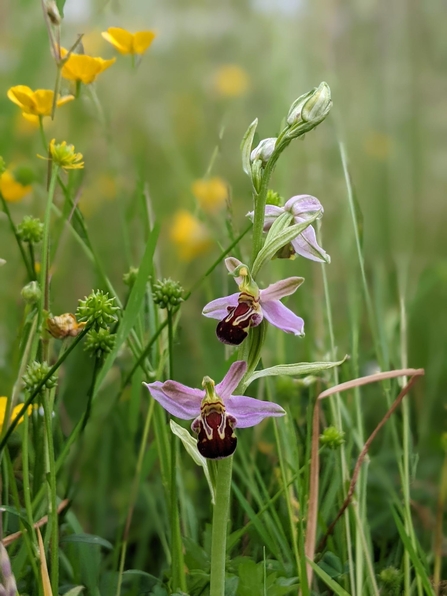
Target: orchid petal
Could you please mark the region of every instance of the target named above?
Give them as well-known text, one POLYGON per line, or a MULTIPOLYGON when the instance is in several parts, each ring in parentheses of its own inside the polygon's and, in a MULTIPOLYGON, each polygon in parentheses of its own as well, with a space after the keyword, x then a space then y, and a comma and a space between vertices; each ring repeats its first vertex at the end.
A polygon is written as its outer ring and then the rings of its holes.
POLYGON ((228 296, 222 297, 214 300, 210 302, 203 308, 202 313, 205 317, 212 318, 219 320, 224 319, 228 314, 228 308, 234 308, 238 306, 238 301, 239 293, 235 293, 228 296))
POLYGON ((304 281, 304 278, 300 277, 291 277, 271 284, 266 288, 260 291, 260 303, 263 308, 266 301, 278 300, 286 296, 293 294, 304 281))
POLYGON ((285 211, 289 211, 294 217, 300 216, 301 214, 308 213, 315 213, 319 211, 323 214, 324 210, 320 202, 317 198, 310 195, 299 195, 291 198, 285 203, 284 208, 285 211))
POLYGON ((330 257, 318 243, 316 237, 315 230, 311 225, 293 240, 291 242, 296 254, 311 260, 324 263, 325 262, 330 263, 330 257))
POLYGON ((205 394, 204 390, 194 389, 186 386, 180 383, 173 381, 167 381, 164 383, 157 381, 152 383, 144 383, 150 392, 153 398, 165 409, 171 414, 179 418, 187 420, 195 417, 200 414, 201 402, 205 394))
POLYGON ((227 414, 236 417, 236 426, 240 428, 245 428, 254 426, 261 422, 265 417, 276 417, 285 415, 286 413, 282 407, 275 403, 260 400, 245 396, 231 396, 224 401, 227 414))
POLYGON ((296 335, 304 335, 304 323, 303 319, 295 314, 278 300, 271 300, 262 305, 262 307, 265 319, 275 326, 288 333, 292 333, 296 335))
POLYGON ((235 361, 230 367, 227 373, 221 382, 215 387, 215 391, 218 396, 223 400, 230 397, 233 391, 235 390, 245 373, 247 368, 247 363, 244 361, 235 361))

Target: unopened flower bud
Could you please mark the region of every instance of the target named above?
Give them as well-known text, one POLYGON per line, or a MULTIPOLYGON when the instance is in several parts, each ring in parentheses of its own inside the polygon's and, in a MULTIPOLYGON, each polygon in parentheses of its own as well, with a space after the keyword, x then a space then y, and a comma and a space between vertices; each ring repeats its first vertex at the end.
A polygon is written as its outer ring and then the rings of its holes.
POLYGON ((329 112, 332 106, 330 87, 323 81, 319 86, 308 93, 301 96, 292 104, 287 117, 287 122, 290 127, 301 122, 312 124, 315 126, 323 120, 329 112))
POLYGON ((63 339, 67 337, 76 337, 86 327, 86 322, 77 323, 76 316, 70 313, 65 313, 61 315, 53 317, 48 317, 47 324, 49 333, 56 339, 63 339))
POLYGON ((54 0, 45 0, 45 7, 46 13, 52 24, 56 26, 60 25, 61 21, 61 17, 57 6, 54 0))
POLYGON ((117 319, 116 312, 120 309, 115 304, 115 298, 109 298, 108 294, 99 290, 93 292, 83 300, 79 300, 79 305, 76 313, 78 321, 84 321, 87 323, 93 323, 97 328, 102 327, 106 327, 110 324, 114 323, 117 319))
POLYGON ((112 334, 108 328, 102 328, 98 330, 92 330, 87 333, 84 349, 98 358, 102 358, 112 350, 115 344, 115 334, 112 334))
POLYGON ((43 237, 44 225, 38 218, 34 218, 30 216, 25 216, 21 223, 17 226, 17 232, 19 236, 22 241, 31 243, 35 244, 40 243, 43 237))
POLYGON ((181 285, 176 281, 169 279, 164 279, 154 283, 153 288, 153 298, 155 303, 159 305, 159 307, 164 309, 177 306, 183 301, 183 295, 184 291, 181 285))
POLYGON ((17 587, 15 578, 13 574, 9 557, 7 551, 2 542, 0 542, 0 560, 1 580, 0 589, 4 591, 2 593, 0 590, 0 594, 5 594, 5 596, 14 596, 17 592, 17 587))
MULTIPOLYGON (((47 362, 41 362, 33 361, 27 368, 23 378, 23 382, 26 390, 31 394, 48 374, 50 370, 50 367, 47 362)), ((54 388, 57 382, 57 376, 52 374, 46 381, 42 389, 46 388, 49 389, 54 388)))
POLYGON ((135 282, 138 272, 138 268, 132 267, 130 267, 129 271, 123 275, 123 280, 124 284, 132 288, 135 282))
POLYGON ((32 281, 22 288, 21 293, 22 298, 24 299, 26 303, 31 305, 36 303, 40 301, 41 297, 41 290, 39 285, 36 281, 32 281))
POLYGON ((345 442, 344 438, 345 432, 338 430, 335 426, 331 426, 326 428, 320 436, 320 443, 322 446, 326 446, 331 449, 335 449, 341 446, 345 442))
POLYGON ((269 160, 273 153, 276 145, 277 138, 266 138, 261 141, 256 148, 252 150, 250 157, 251 163, 257 160, 261 160, 264 164, 269 160))

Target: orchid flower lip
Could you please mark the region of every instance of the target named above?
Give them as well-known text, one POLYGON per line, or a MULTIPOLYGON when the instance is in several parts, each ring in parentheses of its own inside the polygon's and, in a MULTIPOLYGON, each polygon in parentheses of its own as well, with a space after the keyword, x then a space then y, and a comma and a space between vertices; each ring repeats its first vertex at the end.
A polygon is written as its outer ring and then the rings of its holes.
POLYGON ((215 386, 210 377, 204 377, 204 382, 209 393, 202 389, 195 389, 171 380, 163 382, 157 381, 145 384, 153 398, 172 415, 186 420, 193 419, 192 430, 198 434, 198 449, 203 456, 212 459, 227 457, 233 453, 236 448, 237 439, 233 430, 238 427, 244 428, 256 425, 267 417, 276 417, 285 415, 283 408, 276 403, 268 402, 245 396, 237 395, 233 393, 246 373, 247 365, 245 361, 236 361, 230 367, 223 380, 215 386))

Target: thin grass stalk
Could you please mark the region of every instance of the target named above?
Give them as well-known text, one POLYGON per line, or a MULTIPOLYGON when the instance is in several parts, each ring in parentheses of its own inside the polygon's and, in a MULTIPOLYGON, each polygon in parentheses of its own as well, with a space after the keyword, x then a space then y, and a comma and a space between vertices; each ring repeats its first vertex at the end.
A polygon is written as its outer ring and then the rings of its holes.
MULTIPOLYGON (((325 264, 322 264, 321 268, 323 281, 326 311, 332 359, 336 360, 335 334, 333 326, 331 302, 325 264)), ((353 543, 351 533, 349 516, 345 516, 345 521, 346 545, 349 569, 349 574, 352 596, 356 596, 356 587, 353 555, 352 554, 352 545, 353 543)), ((331 413, 338 429, 343 433, 343 427, 340 406, 340 394, 335 394, 333 399, 329 399, 330 403, 331 413)), ((349 477, 345 446, 343 444, 339 447, 342 482, 341 481, 343 496, 346 497, 346 493, 345 484, 349 477)), ((333 370, 335 384, 339 385, 339 376, 337 366, 333 370)))
POLYGON ((51 546, 50 550, 51 572, 51 583, 53 594, 57 594, 59 581, 58 525, 57 502, 57 483, 52 423, 52 417, 54 398, 54 390, 45 389, 43 392, 44 428, 45 454, 47 462, 48 504, 49 527, 51 546))
POLYGON ((433 583, 436 596, 439 596, 440 592, 441 573, 443 550, 443 520, 446 502, 447 502, 447 435, 444 435, 446 443, 444 461, 442 466, 436 515, 434 543, 434 560, 433 583))
MULTIPOLYGON (((305 548, 307 559, 314 561, 316 543, 319 479, 319 406, 321 400, 331 395, 368 384, 405 376, 412 376, 408 384, 404 387, 387 412, 368 439, 358 458, 355 466, 347 496, 337 516, 326 533, 318 548, 323 548, 326 539, 338 520, 347 508, 353 496, 360 469, 372 441, 397 408, 402 400, 419 377, 425 374, 424 369, 401 369, 401 370, 382 372, 352 380, 326 390, 319 394, 313 414, 311 466, 309 499, 308 520, 305 548)), ((308 571, 309 585, 311 582, 314 568, 308 564, 308 571)))
POLYGON ((16 240, 23 261, 30 281, 35 280, 35 274, 26 255, 26 253, 21 240, 18 234, 17 229, 13 221, 7 202, 0 191, 0 201, 1 199, 3 209, 7 217, 10 228, 16 240))

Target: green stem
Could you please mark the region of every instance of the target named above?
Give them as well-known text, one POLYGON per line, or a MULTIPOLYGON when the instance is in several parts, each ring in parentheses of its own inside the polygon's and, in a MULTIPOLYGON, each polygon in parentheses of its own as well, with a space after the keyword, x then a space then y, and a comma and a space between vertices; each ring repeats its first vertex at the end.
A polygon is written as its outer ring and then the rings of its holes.
POLYGON ((43 395, 44 421, 45 423, 45 447, 47 459, 47 474, 49 505, 48 509, 49 529, 51 537, 51 547, 50 551, 51 569, 51 578, 52 594, 58 594, 59 564, 58 541, 58 527, 56 469, 55 465, 53 436, 52 427, 52 418, 53 400, 49 390, 44 390, 43 395))
POLYGON ((210 596, 224 596, 225 590, 225 571, 226 549, 228 526, 232 472, 233 456, 218 461, 217 466, 216 492, 212 526, 211 561, 210 596))
MULTIPOLYGON (((42 291, 42 295, 39 312, 39 323, 41 323, 43 316, 43 312, 46 306, 48 306, 49 291, 48 284, 49 254, 49 243, 50 223, 51 209, 53 201, 59 167, 53 163, 52 167, 50 183, 49 187, 44 219, 44 228, 42 248, 42 253, 40 279, 40 283, 42 291)), ((38 325, 38 333, 39 331, 39 324, 38 325)))
POLYGON ((43 123, 43 118, 44 117, 40 116, 38 117, 39 123, 39 130, 44 150, 48 155, 48 144, 44 130, 43 123))

